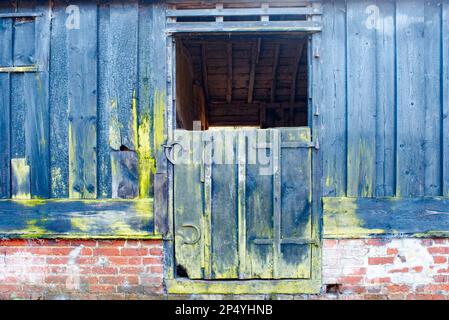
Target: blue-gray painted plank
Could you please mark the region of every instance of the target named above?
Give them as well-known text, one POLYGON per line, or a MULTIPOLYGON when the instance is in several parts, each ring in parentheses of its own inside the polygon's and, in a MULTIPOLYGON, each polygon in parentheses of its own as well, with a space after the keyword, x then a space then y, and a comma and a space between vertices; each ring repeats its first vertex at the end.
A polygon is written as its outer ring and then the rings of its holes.
POLYGON ((35 60, 40 69, 37 74, 30 73, 25 75, 26 90, 25 91, 27 97, 28 105, 26 123, 26 152, 30 167, 31 193, 33 197, 42 198, 46 198, 50 197, 50 185, 49 124, 49 70, 50 48, 50 36, 51 14, 49 6, 41 1, 36 6, 35 10, 43 14, 35 18, 34 25, 35 32, 32 44, 35 49, 35 60))
POLYGON ((140 198, 147 197, 151 197, 154 193, 152 186, 154 181, 154 169, 153 171, 154 162, 149 159, 151 156, 150 126, 152 119, 152 96, 151 79, 154 66, 152 62, 153 55, 152 51, 153 45, 152 40, 152 31, 153 11, 151 5, 146 4, 139 7, 139 18, 138 53, 139 58, 138 65, 138 99, 137 103, 138 111, 138 123, 139 127, 148 128, 147 130, 142 129, 138 139, 139 147, 139 168, 148 167, 149 171, 144 176, 141 171, 139 178, 142 184, 150 186, 149 188, 141 188, 139 194, 140 198))
POLYGON ((424 91, 425 99, 425 144, 424 148, 425 154, 425 181, 424 190, 426 196, 437 196, 442 194, 441 177, 441 129, 442 131, 441 122, 441 102, 441 40, 441 7, 442 3, 439 1, 425 1, 425 10, 424 47, 426 48, 424 58, 424 74, 423 74, 425 86, 420 89, 424 91))
POLYGON ((406 197, 424 196, 425 186, 425 129, 424 124, 426 114, 425 110, 426 102, 423 88, 425 88, 424 77, 425 70, 424 57, 425 53, 424 30, 424 2, 420 0, 397 1, 396 24, 397 36, 397 173, 397 196, 406 197))
MULTIPOLYGON (((13 42, 14 46, 13 50, 14 54, 13 59, 14 66, 23 66, 32 65, 36 62, 35 51, 35 18, 21 18, 19 19, 14 19, 14 40, 13 42)), ((20 9, 23 10, 29 10, 26 6, 26 9, 20 9)))
POLYGON ((376 92, 377 96, 376 139, 376 183, 375 196, 393 196, 395 193, 395 135, 396 95, 395 86, 396 83, 395 60, 396 49, 395 44, 395 0, 376 1, 380 15, 375 22, 376 32, 376 92))
POLYGON ((443 80, 442 84, 443 86, 442 91, 443 95, 442 108, 442 148, 441 152, 442 162, 442 192, 443 196, 449 196, 449 1, 444 1, 442 5, 442 28, 443 54, 442 59, 443 65, 442 76, 443 80))
POLYGON ((281 242, 279 267, 278 274, 280 278, 310 278, 311 272, 310 268, 311 264, 311 244, 306 242, 312 240, 312 230, 314 222, 312 220, 311 193, 312 191, 311 148, 289 147, 282 147, 282 144, 289 143, 299 143, 306 144, 311 141, 310 128, 289 128, 287 129, 279 129, 281 146, 280 153, 280 167, 281 173, 280 177, 281 189, 281 219, 280 228, 281 242), (282 240, 287 241, 306 241, 301 244, 293 243, 282 243, 282 240))
POLYGON ((248 156, 248 162, 246 172, 246 212, 247 242, 246 247, 248 251, 247 256, 247 265, 250 277, 265 279, 273 277, 273 264, 274 254, 273 250, 274 232, 273 228, 274 224, 273 211, 274 213, 273 171, 273 154, 271 149, 263 149, 257 148, 259 144, 266 144, 273 143, 273 138, 270 130, 252 130, 248 132, 247 154, 248 156), (264 244, 258 243, 258 240, 268 241, 264 244))
POLYGON ((321 133, 321 151, 323 159, 324 179, 324 187, 323 194, 329 196, 342 196, 346 195, 346 164, 347 160, 346 151, 346 41, 346 6, 345 1, 341 0, 335 1, 328 1, 323 4, 324 17, 323 22, 323 30, 321 34, 321 41, 320 58, 314 62, 321 74, 313 76, 322 79, 320 83, 312 89, 317 92, 313 95, 322 97, 321 102, 313 100, 322 122, 321 133))
POLYGON ((80 9, 80 28, 67 30, 68 65, 69 119, 69 194, 71 198, 96 198, 97 192, 97 169, 96 158, 97 138, 96 134, 97 116, 97 5, 93 3, 76 2, 80 9))
POLYGON ((212 278, 217 279, 223 279, 238 278, 238 231, 238 225, 237 204, 238 192, 237 177, 238 171, 236 157, 237 131, 225 130, 221 130, 212 134, 214 155, 212 166, 211 201, 211 262, 212 278))
POLYGON ((100 3, 98 11, 98 71, 98 119, 97 123, 98 151, 97 159, 98 163, 98 198, 109 198, 112 196, 111 155, 109 136, 110 109, 109 90, 109 77, 108 73, 109 63, 108 39, 110 30, 109 25, 109 5, 100 3))
POLYGON ((69 117, 68 110, 69 103, 68 96, 68 67, 66 39, 67 33, 66 23, 67 15, 65 12, 66 2, 56 1, 52 12, 51 49, 50 78, 50 137, 51 171, 51 197, 56 198, 65 198, 69 196, 68 184, 69 180, 69 172, 68 165, 69 161, 68 140, 68 121, 69 117))
POLYGON ((94 237, 104 238, 138 238, 153 237, 152 200, 126 201, 84 201, 52 200, 47 201, 37 200, 16 201, 2 200, 0 204, 0 237, 13 238, 31 238, 36 237, 43 238, 71 237, 75 238, 94 237))
POLYGON ((136 1, 112 1, 109 7, 109 22, 108 49, 109 67, 108 72, 111 121, 110 125, 115 134, 110 137, 110 147, 115 150, 119 150, 122 145, 131 150, 136 150, 136 137, 134 137, 133 124, 134 126, 132 109, 133 97, 133 91, 137 90, 137 47, 138 25, 138 9, 136 1))
POLYGON ((377 102, 375 89, 376 83, 376 53, 375 42, 376 38, 375 27, 367 22, 366 8, 375 2, 369 1, 348 0, 347 5, 347 53, 348 65, 347 87, 348 93, 347 118, 348 154, 347 177, 347 195, 353 197, 372 197, 374 193, 375 183, 376 149, 376 106, 377 102))
MULTIPOLYGON (((4 74, 0 74, 0 125, 0 135, 2 138, 2 147, 0 150, 0 198, 8 198, 10 195, 10 88, 10 75, 6 73, 4 74)), ((13 61, 12 58, 12 19, 0 19, 0 66, 11 66, 13 61)), ((0 4, 0 12, 9 10, 5 4, 0 4)))
POLYGON ((324 232, 324 237, 334 237, 338 238, 357 237, 362 237, 385 235, 389 236, 394 235, 403 236, 415 234, 424 237, 446 236, 449 231, 449 198, 427 197, 417 197, 415 198, 374 198, 370 199, 364 198, 324 198, 324 219, 325 223, 324 232))

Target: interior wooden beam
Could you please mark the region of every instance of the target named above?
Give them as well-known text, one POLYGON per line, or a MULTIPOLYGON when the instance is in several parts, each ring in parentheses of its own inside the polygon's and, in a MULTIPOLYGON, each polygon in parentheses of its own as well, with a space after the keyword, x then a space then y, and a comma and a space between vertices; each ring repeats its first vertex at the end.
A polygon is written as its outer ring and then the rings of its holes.
POLYGON ((293 71, 291 84, 290 101, 292 104, 295 100, 296 94, 296 80, 300 62, 305 44, 300 42, 297 46, 297 51, 293 67, 293 71))
POLYGON ((232 81, 233 67, 232 62, 233 58, 232 53, 232 43, 227 43, 227 82, 226 101, 227 103, 231 103, 232 99, 232 81))
POLYGON ((201 69, 203 81, 203 87, 205 95, 206 101, 206 103, 210 101, 210 99, 208 87, 208 80, 207 65, 207 61, 206 46, 207 45, 203 44, 201 46, 201 69))
POLYGON ((275 48, 275 52, 273 62, 272 80, 271 89, 271 102, 274 102, 275 100, 276 88, 276 79, 277 69, 279 61, 280 45, 281 44, 277 44, 275 48))
POLYGON ((252 51, 250 59, 251 59, 251 66, 249 83, 248 90, 248 97, 247 99, 248 103, 252 103, 253 99, 254 88, 255 76, 256 65, 257 65, 259 59, 260 49, 261 40, 260 36, 257 40, 257 42, 252 44, 252 51))

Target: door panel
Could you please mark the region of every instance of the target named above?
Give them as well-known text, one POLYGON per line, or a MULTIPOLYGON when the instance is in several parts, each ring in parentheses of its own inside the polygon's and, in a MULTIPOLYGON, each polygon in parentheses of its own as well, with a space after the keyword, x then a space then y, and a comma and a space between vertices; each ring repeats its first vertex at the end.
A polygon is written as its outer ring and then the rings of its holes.
POLYGON ((175 249, 176 264, 181 265, 190 279, 287 279, 310 278, 312 234, 311 205, 311 167, 310 128, 279 128, 281 129, 220 130, 197 132, 178 130, 174 133, 178 145, 171 152, 174 163, 175 249))
POLYGON ((310 141, 309 131, 299 131, 295 129, 285 129, 281 131, 280 161, 281 177, 281 228, 280 232, 281 236, 281 241, 280 246, 281 256, 279 268, 279 278, 310 278, 311 248, 309 242, 312 236, 310 198, 311 190, 311 149, 298 147, 310 141))
POLYGON ((185 272, 190 279, 202 279, 204 275, 203 273, 204 261, 204 242, 203 195, 204 191, 203 184, 201 180, 202 164, 200 161, 192 161, 194 132, 190 131, 180 131, 175 133, 175 140, 180 144, 174 145, 172 152, 175 164, 174 169, 174 201, 175 247, 177 271, 179 275, 185 272))
POLYGON ((219 131, 212 135, 212 142, 214 153, 212 158, 211 201, 211 254, 212 278, 217 279, 227 279, 238 278, 238 228, 237 207, 238 191, 237 180, 238 166, 237 168, 236 153, 237 131, 219 131))

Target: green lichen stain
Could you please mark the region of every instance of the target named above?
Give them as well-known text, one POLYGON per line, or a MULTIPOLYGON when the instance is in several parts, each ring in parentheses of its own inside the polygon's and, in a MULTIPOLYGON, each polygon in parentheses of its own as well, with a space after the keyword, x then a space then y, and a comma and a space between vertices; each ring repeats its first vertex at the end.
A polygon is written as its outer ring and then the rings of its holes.
MULTIPOLYGON (((134 128, 137 139, 138 170, 139 174, 139 194, 140 198, 149 198, 151 191, 151 173, 154 169, 154 159, 151 158, 150 129, 150 117, 149 113, 144 113, 141 117, 140 121, 140 125, 137 126, 137 111, 132 111, 135 116, 135 124, 134 128)), ((133 110, 136 108, 133 106, 133 110)))
POLYGON ((40 226, 41 220, 46 220, 44 219, 39 220, 35 219, 31 219, 26 222, 27 225, 24 231, 25 234, 30 236, 31 237, 38 237, 39 235, 43 235, 48 233, 46 229, 40 226))
POLYGON ((323 208, 324 214, 323 219, 324 235, 327 237, 347 237, 352 238, 358 235, 377 234, 381 234, 385 232, 383 229, 369 229, 363 227, 364 221, 359 217, 357 213, 359 209, 355 198, 323 198, 323 208))
POLYGON ((154 152, 160 151, 164 142, 164 123, 165 101, 165 93, 163 90, 162 92, 156 91, 154 94, 153 125, 153 144, 154 152))
POLYGON ((12 179, 15 186, 15 191, 16 193, 12 195, 12 199, 31 199, 30 180, 30 167, 27 163, 27 159, 21 158, 19 159, 12 159, 11 162, 12 179))

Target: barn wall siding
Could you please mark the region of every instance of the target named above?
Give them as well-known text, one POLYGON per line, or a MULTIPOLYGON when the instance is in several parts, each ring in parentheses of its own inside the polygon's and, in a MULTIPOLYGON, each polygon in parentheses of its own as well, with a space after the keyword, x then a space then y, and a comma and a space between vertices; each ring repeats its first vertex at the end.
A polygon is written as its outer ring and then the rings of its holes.
MULTIPOLYGON (((163 5, 144 1, 103 1, 99 3, 84 1, 19 1, 17 11, 36 11, 45 13, 31 24, 1 18, 1 65, 36 63, 42 69, 37 80, 34 73, 1 73, 2 92, 1 101, 3 110, 0 125, 4 146, 1 152, 1 178, 0 197, 9 198, 10 160, 26 158, 30 166, 31 196, 45 198, 108 198, 118 194, 113 185, 127 184, 133 189, 138 182, 140 197, 150 197, 155 165, 156 151, 164 139, 163 129, 165 89, 165 53, 163 5), (123 158, 132 162, 131 171, 138 167, 139 181, 113 181, 112 171, 122 164, 116 162, 123 158), (72 3, 80 8, 80 29, 67 29, 70 13, 65 10, 72 3), (135 152, 138 156, 110 157, 121 148, 135 152), (13 41, 12 27, 18 39, 13 41)), ((424 196, 445 196, 449 195, 448 121, 448 65, 444 62, 449 50, 448 23, 449 1, 376 1, 336 0, 323 2, 323 25, 320 56, 323 79, 322 88, 324 100, 319 109, 322 125, 321 136, 324 176, 324 196, 372 197, 389 196, 411 197, 424 196)), ((2 13, 17 10, 11 4, 2 3, 2 13)))
POLYGON ((163 142, 165 43, 159 40, 164 35, 160 18, 153 19, 153 11, 160 10, 162 6, 151 1, 56 1, 22 1, 0 4, 0 12, 37 12, 43 14, 35 18, 20 19, 0 18, 0 37, 1 41, 0 62, 1 67, 12 66, 37 65, 40 72, 12 73, 0 73, 1 92, 0 97, 1 105, 0 130, 2 137, 0 184, 0 198, 10 198, 10 162, 14 159, 26 159, 31 172, 25 179, 31 182, 31 198, 61 198, 84 199, 151 197, 156 152, 163 142), (79 9, 79 25, 76 17, 79 9))
POLYGON ((447 22, 448 1, 424 1, 420 0, 398 1, 336 1, 325 1, 323 9, 322 51, 320 57, 326 78, 322 85, 326 97, 320 113, 322 117, 322 149, 324 160, 324 196, 371 197, 396 196, 400 197, 447 196, 448 184, 447 131, 447 58, 448 47, 447 22))

